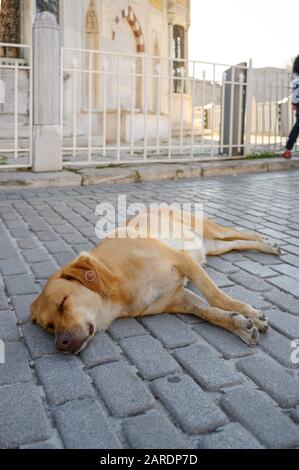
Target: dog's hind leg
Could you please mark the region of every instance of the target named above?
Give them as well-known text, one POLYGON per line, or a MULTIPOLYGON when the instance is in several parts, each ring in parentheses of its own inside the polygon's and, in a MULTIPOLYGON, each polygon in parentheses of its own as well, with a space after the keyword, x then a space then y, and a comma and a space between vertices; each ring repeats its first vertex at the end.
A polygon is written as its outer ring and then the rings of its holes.
POLYGON ((204 219, 203 224, 203 233, 205 239, 222 240, 237 240, 258 241, 262 241, 265 237, 259 234, 253 233, 249 233, 240 231, 230 228, 221 226, 212 221, 208 219, 204 219))
POLYGON ((222 327, 241 338, 246 343, 251 346, 255 346, 259 337, 258 329, 259 325, 255 325, 255 320, 246 318, 245 316, 237 312, 229 312, 218 308, 206 306, 199 297, 187 289, 184 289, 177 294, 172 303, 167 309, 167 313, 181 313, 192 314, 217 326, 222 327))
POLYGON ((205 245, 206 254, 209 256, 215 256, 227 253, 234 250, 238 251, 253 250, 268 254, 281 255, 281 249, 277 243, 272 243, 265 241, 260 241, 234 240, 230 241, 226 240, 217 240, 205 239, 204 243, 205 245))
POLYGON ((216 307, 225 310, 233 312, 239 312, 253 320, 259 325, 261 331, 266 331, 268 327, 268 322, 263 312, 257 310, 251 306, 233 298, 219 289, 203 268, 186 253, 180 252, 178 256, 178 263, 176 267, 182 276, 187 277, 199 290, 204 296, 212 307, 216 307))

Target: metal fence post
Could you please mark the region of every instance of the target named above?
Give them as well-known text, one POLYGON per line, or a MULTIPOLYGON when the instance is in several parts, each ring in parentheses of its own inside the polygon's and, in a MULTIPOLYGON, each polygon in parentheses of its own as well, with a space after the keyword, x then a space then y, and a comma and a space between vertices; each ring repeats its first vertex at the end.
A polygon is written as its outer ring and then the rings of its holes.
POLYGON ((246 111, 245 126, 244 151, 244 155, 250 155, 252 151, 251 140, 252 128, 251 130, 252 124, 252 116, 253 96, 254 76, 252 64, 252 59, 250 59, 249 64, 247 69, 246 88, 246 111))
POLYGON ((49 171, 57 171, 62 170, 62 134, 60 124, 60 37, 59 28, 54 15, 48 12, 38 13, 33 28, 33 66, 34 80, 33 107, 34 111, 33 122, 33 170, 36 172, 49 171))

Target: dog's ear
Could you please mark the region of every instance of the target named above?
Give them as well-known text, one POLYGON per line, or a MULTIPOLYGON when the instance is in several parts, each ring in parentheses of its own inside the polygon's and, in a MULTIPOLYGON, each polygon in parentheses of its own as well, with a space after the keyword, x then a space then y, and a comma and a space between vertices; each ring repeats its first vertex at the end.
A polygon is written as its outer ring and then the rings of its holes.
POLYGON ((113 297, 116 292, 118 280, 104 264, 94 258, 87 255, 82 255, 74 261, 63 268, 61 275, 62 278, 67 279, 73 279, 78 281, 86 287, 95 292, 100 294, 104 297, 113 297))

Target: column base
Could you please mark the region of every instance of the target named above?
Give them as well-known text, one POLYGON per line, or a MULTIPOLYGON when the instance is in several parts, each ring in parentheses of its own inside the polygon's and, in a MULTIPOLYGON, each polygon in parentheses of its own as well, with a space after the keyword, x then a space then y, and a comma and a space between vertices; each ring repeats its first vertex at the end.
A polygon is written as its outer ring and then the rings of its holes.
POLYGON ((54 125, 47 126, 45 125, 33 127, 33 166, 32 168, 34 172, 43 172, 60 171, 63 169, 62 154, 62 139, 60 126, 54 125))

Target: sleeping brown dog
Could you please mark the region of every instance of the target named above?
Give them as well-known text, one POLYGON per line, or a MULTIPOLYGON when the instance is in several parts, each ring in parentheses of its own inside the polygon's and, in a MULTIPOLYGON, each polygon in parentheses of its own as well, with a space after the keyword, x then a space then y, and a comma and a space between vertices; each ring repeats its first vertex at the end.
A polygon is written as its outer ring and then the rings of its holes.
POLYGON ((46 330, 54 334, 57 349, 63 352, 75 354, 82 350, 98 331, 107 327, 117 318, 138 317, 164 313, 185 313, 195 315, 215 325, 221 326, 238 336, 250 346, 256 345, 260 332, 266 332, 268 328, 268 321, 263 312, 257 310, 251 306, 234 299, 220 290, 202 267, 206 256, 215 256, 234 250, 257 250, 265 253, 280 254, 278 245, 270 243, 260 235, 241 232, 226 227, 222 227, 207 219, 200 221, 193 215, 191 219, 191 226, 186 224, 186 213, 180 212, 150 211, 135 218, 127 225, 118 229, 107 237, 91 252, 82 253, 79 257, 50 277, 41 293, 31 306, 31 319, 46 330), (163 218, 167 216, 172 224, 172 234, 175 227, 185 229, 182 238, 164 237, 159 233, 144 233, 136 237, 136 227, 149 218, 163 218), (208 305, 198 296, 185 288, 186 281, 191 281, 203 295, 207 301, 208 305), (199 234, 196 230, 199 225, 202 221, 203 233, 199 234))

